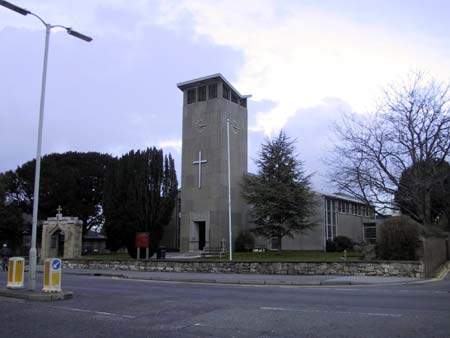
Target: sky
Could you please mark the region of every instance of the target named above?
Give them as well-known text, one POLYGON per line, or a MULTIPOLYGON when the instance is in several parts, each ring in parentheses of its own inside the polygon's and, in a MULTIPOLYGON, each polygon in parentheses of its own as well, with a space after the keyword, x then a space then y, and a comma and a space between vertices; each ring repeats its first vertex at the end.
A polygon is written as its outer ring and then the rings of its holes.
MULTIPOLYGON (((314 173, 313 184, 316 189, 329 190, 323 162, 335 142, 332 125, 340 121, 343 113, 369 114, 375 111, 384 88, 405 78, 410 72, 420 70, 441 81, 450 81, 450 2, 444 0, 418 1, 365 0, 277 1, 255 0, 232 1, 184 0, 58 0, 16 0, 11 2, 41 16, 46 22, 67 26, 94 38, 90 44, 75 38, 56 28, 51 32, 42 149, 43 154, 70 151, 96 151, 119 156, 131 150, 155 146, 173 154, 180 175, 182 99, 177 83, 217 73, 223 74, 240 93, 253 95, 248 103, 249 125, 249 171, 256 172, 254 160, 265 137, 274 137, 282 127, 289 136, 296 139, 298 156, 304 162, 306 173, 314 173)), ((38 120, 45 28, 35 17, 21 15, 0 6, 0 172, 13 169, 36 156, 38 120)))

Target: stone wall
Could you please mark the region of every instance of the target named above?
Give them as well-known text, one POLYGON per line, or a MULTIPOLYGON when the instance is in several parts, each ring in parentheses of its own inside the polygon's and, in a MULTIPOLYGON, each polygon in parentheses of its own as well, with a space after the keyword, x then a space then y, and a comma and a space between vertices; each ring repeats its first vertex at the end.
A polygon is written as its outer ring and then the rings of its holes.
POLYGON ((424 263, 417 261, 399 261, 393 262, 389 261, 353 262, 354 261, 324 262, 319 261, 313 262, 235 262, 213 261, 186 261, 164 260, 113 260, 109 261, 99 260, 67 259, 64 262, 64 267, 68 268, 83 269, 94 269, 127 270, 153 272, 197 272, 220 273, 266 274, 295 275, 325 275, 370 276, 406 277, 421 278, 425 278, 424 263))

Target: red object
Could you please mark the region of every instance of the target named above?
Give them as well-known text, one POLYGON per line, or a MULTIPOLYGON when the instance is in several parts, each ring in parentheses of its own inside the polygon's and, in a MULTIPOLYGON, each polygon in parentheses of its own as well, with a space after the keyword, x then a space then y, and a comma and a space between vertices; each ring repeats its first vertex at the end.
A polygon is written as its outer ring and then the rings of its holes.
POLYGON ((136 233, 136 247, 139 248, 147 248, 149 247, 150 237, 148 232, 140 232, 136 233))

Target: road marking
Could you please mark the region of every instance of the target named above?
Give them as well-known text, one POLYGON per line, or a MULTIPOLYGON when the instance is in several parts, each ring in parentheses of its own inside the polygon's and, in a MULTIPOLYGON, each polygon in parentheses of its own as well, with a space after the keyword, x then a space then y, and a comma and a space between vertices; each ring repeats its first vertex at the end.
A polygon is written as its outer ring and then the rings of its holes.
POLYGON ((367 312, 362 312, 340 311, 321 310, 311 309, 292 309, 288 308, 270 307, 260 307, 261 310, 282 311, 294 312, 315 313, 323 313, 344 314, 353 314, 371 316, 392 317, 402 317, 402 315, 400 314, 381 313, 367 312))
POLYGON ((26 301, 22 299, 6 297, 0 296, 0 300, 10 303, 18 303, 22 304, 26 302, 26 301))
POLYGON ((438 290, 430 290, 424 289, 426 290, 422 290, 408 289, 410 290, 404 289, 369 289, 371 290, 366 290, 367 292, 376 293, 382 292, 385 293, 394 293, 392 294, 401 293, 407 293, 426 294, 448 294, 449 292, 450 291, 438 290))
POLYGON ((83 309, 66 307, 58 306, 52 306, 50 307, 55 308, 69 311, 87 313, 91 313, 95 314, 108 316, 125 318, 128 319, 132 319, 136 318, 136 316, 126 315, 117 314, 108 312, 98 311, 89 310, 83 309))

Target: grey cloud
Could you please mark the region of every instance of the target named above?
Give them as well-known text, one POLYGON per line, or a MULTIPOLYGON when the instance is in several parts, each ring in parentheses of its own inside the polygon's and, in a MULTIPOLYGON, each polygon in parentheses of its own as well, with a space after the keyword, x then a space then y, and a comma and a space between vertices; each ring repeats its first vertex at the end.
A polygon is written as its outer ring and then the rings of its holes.
MULTIPOLYGON (((231 49, 212 45, 203 39, 192 41, 180 32, 174 32, 155 27, 147 27, 140 36, 132 40, 110 35, 99 37, 89 44, 73 38, 62 32, 53 32, 51 36, 43 142, 43 153, 58 152, 69 150, 111 152, 121 152, 158 144, 162 141, 181 138, 182 97, 176 83, 200 76, 221 72, 232 80, 234 71, 242 61, 242 54, 231 49)), ((2 64, 0 71, 0 142, 4 145, 0 149, 0 172, 11 169, 35 157, 37 123, 39 104, 44 32, 7 28, 0 31, 0 52, 2 64)))

